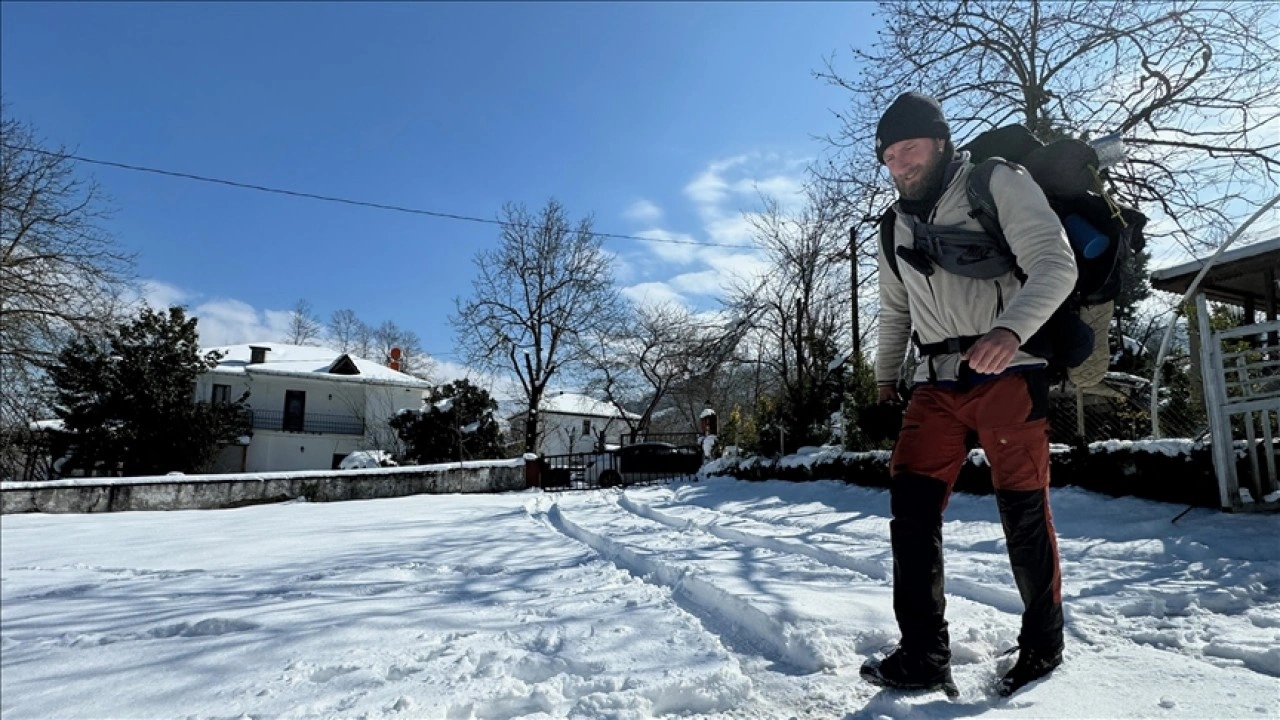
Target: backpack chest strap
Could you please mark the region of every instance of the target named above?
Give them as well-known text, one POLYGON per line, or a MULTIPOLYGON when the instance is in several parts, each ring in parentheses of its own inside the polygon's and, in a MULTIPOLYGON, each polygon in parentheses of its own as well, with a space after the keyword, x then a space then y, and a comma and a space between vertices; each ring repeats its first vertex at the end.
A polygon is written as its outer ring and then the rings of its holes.
POLYGON ((933 343, 921 343, 918 334, 913 331, 912 339, 921 357, 930 357, 947 354, 956 354, 965 352, 973 346, 983 335, 962 336, 949 338, 933 343))
MULTIPOLYGON (((926 223, 911 215, 907 215, 912 234, 913 247, 907 251, 953 274, 978 279, 992 279, 1017 270, 1016 260, 1003 239, 994 237, 985 231, 926 223)), ((896 254, 904 259, 911 261, 903 252, 906 248, 898 247, 896 254)))

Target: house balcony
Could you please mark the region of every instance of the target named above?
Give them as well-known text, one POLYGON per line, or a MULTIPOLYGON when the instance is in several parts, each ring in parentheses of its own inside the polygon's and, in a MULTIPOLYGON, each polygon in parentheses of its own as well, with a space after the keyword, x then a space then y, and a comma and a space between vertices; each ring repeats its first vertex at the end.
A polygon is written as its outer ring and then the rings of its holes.
POLYGON ((302 416, 292 415, 287 416, 283 411, 263 410, 255 409, 251 411, 253 429, 270 430, 305 433, 322 434, 363 435, 365 428, 364 419, 354 416, 308 413, 302 416))

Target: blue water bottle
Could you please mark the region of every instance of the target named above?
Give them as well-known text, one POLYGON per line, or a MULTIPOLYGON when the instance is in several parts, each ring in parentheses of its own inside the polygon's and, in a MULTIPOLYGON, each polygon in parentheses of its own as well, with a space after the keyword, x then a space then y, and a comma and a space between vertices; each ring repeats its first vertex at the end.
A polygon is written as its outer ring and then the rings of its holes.
POLYGON ((1063 218, 1063 224, 1070 241, 1085 259, 1093 259, 1098 257, 1106 251, 1110 243, 1110 238, 1078 214, 1072 213, 1063 218))

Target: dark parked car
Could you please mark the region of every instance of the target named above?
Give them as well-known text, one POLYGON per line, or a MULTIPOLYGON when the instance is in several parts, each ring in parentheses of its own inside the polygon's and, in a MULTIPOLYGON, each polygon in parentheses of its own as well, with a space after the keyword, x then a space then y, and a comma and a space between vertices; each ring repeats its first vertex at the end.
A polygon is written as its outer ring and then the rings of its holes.
POLYGON ((700 450, 693 446, 678 446, 663 442, 644 442, 589 456, 584 472, 584 478, 588 483, 604 487, 622 486, 692 475, 701 467, 703 458, 700 450))

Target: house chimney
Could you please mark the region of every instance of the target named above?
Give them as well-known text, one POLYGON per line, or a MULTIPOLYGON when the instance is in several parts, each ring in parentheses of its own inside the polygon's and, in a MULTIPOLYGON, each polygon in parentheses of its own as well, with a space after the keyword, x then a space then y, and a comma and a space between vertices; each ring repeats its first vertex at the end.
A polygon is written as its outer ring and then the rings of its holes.
POLYGON ((402 352, 400 348, 394 347, 390 349, 388 364, 389 368, 394 371, 400 371, 401 367, 401 360, 402 352))
POLYGON ((266 362, 266 355, 270 348, 259 346, 250 346, 251 356, 249 364, 262 364, 266 362))

